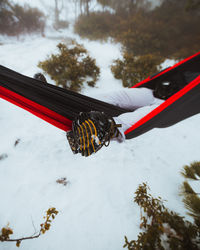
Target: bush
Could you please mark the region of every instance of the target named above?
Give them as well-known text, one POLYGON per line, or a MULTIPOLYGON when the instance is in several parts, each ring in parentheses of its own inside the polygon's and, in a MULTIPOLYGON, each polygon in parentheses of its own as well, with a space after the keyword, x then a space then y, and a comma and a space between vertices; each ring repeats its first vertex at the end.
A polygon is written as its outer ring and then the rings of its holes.
POLYGON ((140 56, 136 57, 130 54, 126 53, 124 53, 123 58, 123 60, 118 59, 113 62, 115 63, 111 66, 111 70, 114 75, 115 79, 121 79, 124 87, 131 87, 135 84, 137 83, 160 70, 160 66, 159 65, 161 64, 162 60, 159 56, 152 55, 148 55, 140 56))
POLYGON ((16 23, 16 28, 18 31, 18 33, 23 32, 21 33, 39 32, 43 33, 45 24, 45 20, 44 16, 42 12, 36 8, 31 8, 30 6, 26 5, 24 7, 20 7, 22 6, 15 4, 12 9, 18 21, 16 23))
POLYGON ((74 41, 72 47, 68 47, 64 44, 60 43, 57 46, 60 52, 56 55, 52 54, 46 61, 40 62, 38 66, 43 69, 46 73, 50 75, 51 79, 55 80, 56 84, 68 89, 75 91, 80 91, 84 81, 88 81, 87 82, 89 86, 94 86, 98 78, 100 73, 100 69, 96 66, 95 59, 92 59, 88 54, 87 50, 81 45, 75 42, 74 41))
POLYGON ((163 250, 167 249, 176 250, 178 249, 183 250, 198 250, 199 248, 200 227, 186 220, 175 212, 169 210, 165 207, 161 198, 155 198, 151 196, 148 192, 148 186, 144 183, 139 186, 135 193, 136 195, 134 201, 140 206, 141 210, 141 221, 140 228, 144 231, 139 233, 137 240, 128 241, 127 237, 125 237, 125 243, 124 248, 128 248, 130 250, 153 250, 158 249, 163 250))
POLYGON ((17 35, 21 33, 39 32, 43 33, 45 24, 45 21, 44 14, 36 8, 31 8, 30 6, 26 5, 23 7, 17 4, 14 5, 9 3, 7 0, 3 0, 0 4, 0 33, 10 35, 17 35))
POLYGON ((132 53, 137 56, 148 54, 159 54, 163 57, 167 58, 182 59, 191 55, 199 51, 200 38, 198 33, 195 28, 199 21, 199 17, 198 13, 193 13, 185 11, 185 0, 183 0, 183 3, 177 0, 171 1, 165 1, 159 7, 149 12, 139 11, 132 16, 126 19, 120 23, 118 31, 115 36, 117 40, 123 44, 127 51, 132 53))
POLYGON ((108 12, 91 12, 89 16, 85 15, 81 15, 77 20, 74 26, 74 31, 82 37, 86 37, 92 40, 96 40, 98 39, 103 40, 108 38, 111 34, 112 28, 113 30, 113 25, 116 25, 115 18, 115 16, 111 14, 111 13, 107 11, 108 12))
POLYGON ((1 0, 0 3, 0 33, 5 34, 10 34, 10 29, 14 23, 15 22, 14 17, 13 15, 11 6, 7 0, 1 0))
POLYGON ((190 185, 188 181, 197 182, 200 180, 200 162, 194 162, 188 166, 186 165, 181 173, 185 178, 186 179, 183 183, 182 186, 182 190, 181 194, 184 196, 183 201, 186 208, 189 212, 187 213, 191 216, 192 216, 195 222, 199 227, 200 229, 200 201, 199 192, 195 192, 191 186, 190 185))
POLYGON ((139 56, 149 54, 158 54, 165 58, 182 59, 187 57, 199 51, 200 36, 196 29, 199 24, 199 0, 162 0, 160 6, 150 10, 145 3, 148 1, 108 1, 100 0, 99 2, 104 6, 112 6, 114 9, 113 13, 103 11, 101 12, 91 12, 89 16, 80 16, 75 25, 75 31, 82 36, 92 39, 104 39, 111 37, 116 41, 121 43, 127 52, 139 56), (186 12, 187 1, 192 10, 186 12))
POLYGON ((160 197, 158 198, 153 198, 148 192, 148 186, 144 183, 138 187, 135 193, 136 195, 134 200, 140 207, 143 213, 141 213, 141 222, 140 227, 144 231, 138 234, 138 239, 130 241, 125 236, 125 243, 124 248, 126 247, 130 250, 141 250, 145 249, 149 250, 160 249, 164 250, 169 249, 175 250, 179 249, 184 250, 190 249, 191 250, 196 250, 200 249, 200 193, 193 190, 188 181, 196 182, 200 181, 200 162, 194 162, 189 165, 186 165, 181 172, 185 179, 181 187, 181 194, 183 197, 183 201, 188 213, 193 219, 193 223, 187 221, 176 213, 167 209, 164 205, 160 197))

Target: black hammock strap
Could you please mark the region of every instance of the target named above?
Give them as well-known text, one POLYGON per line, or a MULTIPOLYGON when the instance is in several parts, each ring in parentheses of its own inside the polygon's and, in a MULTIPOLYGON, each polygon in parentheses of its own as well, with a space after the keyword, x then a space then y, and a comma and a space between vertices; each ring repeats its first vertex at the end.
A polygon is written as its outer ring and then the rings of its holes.
POLYGON ((70 122, 81 112, 88 112, 94 110, 98 111, 102 111, 113 117, 128 111, 121 108, 93 98, 59 87, 46 83, 40 81, 23 75, 18 73, 3 66, 0 66, 0 96, 6 99, 5 95, 7 96, 7 100, 12 102, 17 105, 37 115, 38 111, 38 116, 51 123, 48 116, 51 115, 50 119, 55 119, 58 115, 67 118, 62 121, 66 123, 66 125, 70 126, 70 122), (12 96, 12 100, 8 99, 12 96))

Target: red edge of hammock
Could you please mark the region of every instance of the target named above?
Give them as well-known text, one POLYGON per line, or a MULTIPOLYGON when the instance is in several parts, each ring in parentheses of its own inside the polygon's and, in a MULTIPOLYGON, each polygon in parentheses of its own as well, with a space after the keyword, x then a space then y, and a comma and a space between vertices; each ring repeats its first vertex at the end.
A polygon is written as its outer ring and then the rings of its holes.
MULTIPOLYGON (((65 131, 71 130, 72 121, 61 115, 49 109, 30 100, 16 93, 5 88, 0 86, 0 97, 28 111, 36 116, 57 127, 65 131)), ((124 132, 127 134, 143 124, 152 118, 174 102, 194 87, 200 83, 200 76, 199 76, 189 84, 181 90, 168 99, 163 103, 155 109, 141 119, 128 129, 124 132)), ((184 63, 199 55, 200 55, 200 52, 195 54, 178 63, 171 67, 170 67, 151 78, 150 76, 146 79, 133 86, 132 88, 136 88, 140 86, 145 83, 149 82, 152 80, 184 63)))
POLYGON ((200 52, 197 53, 183 60, 168 68, 167 68, 159 73, 160 74, 156 74, 154 77, 150 77, 150 76, 144 80, 134 85, 132 88, 136 88, 140 86, 145 83, 149 82, 149 81, 154 79, 158 77, 163 74, 164 74, 169 71, 170 71, 175 68, 186 62, 199 55, 200 55, 200 52))
POLYGON ((0 87, 0 97, 13 104, 17 105, 17 106, 26 110, 38 117, 51 124, 65 131, 71 130, 71 127, 72 121, 61 115, 47 108, 28 99, 20 95, 1 86, 0 87))
POLYGON ((192 89, 197 85, 200 84, 200 76, 197 77, 197 78, 192 81, 192 82, 187 85, 181 90, 172 96, 163 103, 156 108, 152 111, 137 122, 131 127, 125 131, 125 134, 127 134, 134 130, 135 129, 142 125, 146 122, 151 119, 159 113, 169 106, 185 94, 192 89))
MULTIPOLYGON (((163 110, 174 102, 198 84, 199 84, 200 80, 200 77, 195 78, 191 83, 186 86, 181 90, 168 99, 163 103, 155 109, 141 119, 128 129, 125 131, 125 135, 129 133, 143 124, 152 118, 163 110)), ((149 82, 154 79, 167 72, 170 71, 175 68, 186 62, 199 55, 200 55, 200 52, 197 53, 179 62, 163 71, 153 77, 150 77, 150 76, 146 79, 134 85, 132 88, 136 88, 144 84, 145 83, 149 82)))

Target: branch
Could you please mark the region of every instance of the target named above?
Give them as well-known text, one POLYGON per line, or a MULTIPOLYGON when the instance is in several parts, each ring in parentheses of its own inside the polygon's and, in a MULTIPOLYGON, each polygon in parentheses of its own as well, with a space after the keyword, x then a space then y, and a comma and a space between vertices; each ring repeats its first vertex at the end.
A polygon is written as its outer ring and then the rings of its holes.
POLYGON ((35 233, 31 236, 18 238, 16 239, 10 239, 10 235, 13 234, 13 230, 11 228, 7 227, 2 228, 1 230, 0 241, 3 242, 16 242, 16 246, 19 247, 22 241, 26 240, 33 239, 40 237, 40 235, 45 233, 46 231, 50 229, 51 223, 52 221, 58 213, 58 211, 54 208, 49 208, 46 212, 46 216, 44 216, 45 221, 43 222, 45 223, 40 224, 40 231, 37 233, 35 233))
POLYGON ((41 234, 41 230, 37 235, 34 236, 33 234, 33 236, 25 237, 14 239, 7 239, 2 241, 11 242, 16 242, 16 246, 18 246, 19 247, 21 243, 21 241, 25 240, 38 238, 41 234))

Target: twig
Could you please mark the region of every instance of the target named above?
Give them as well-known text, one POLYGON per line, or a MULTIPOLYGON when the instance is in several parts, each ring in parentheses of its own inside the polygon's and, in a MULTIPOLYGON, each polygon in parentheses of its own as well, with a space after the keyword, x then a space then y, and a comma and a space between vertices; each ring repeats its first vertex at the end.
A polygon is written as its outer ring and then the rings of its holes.
POLYGON ((32 239, 37 238, 41 235, 41 232, 38 233, 38 234, 34 236, 24 237, 16 239, 8 239, 3 241, 6 242, 16 242, 20 241, 20 242, 24 240, 32 239))

